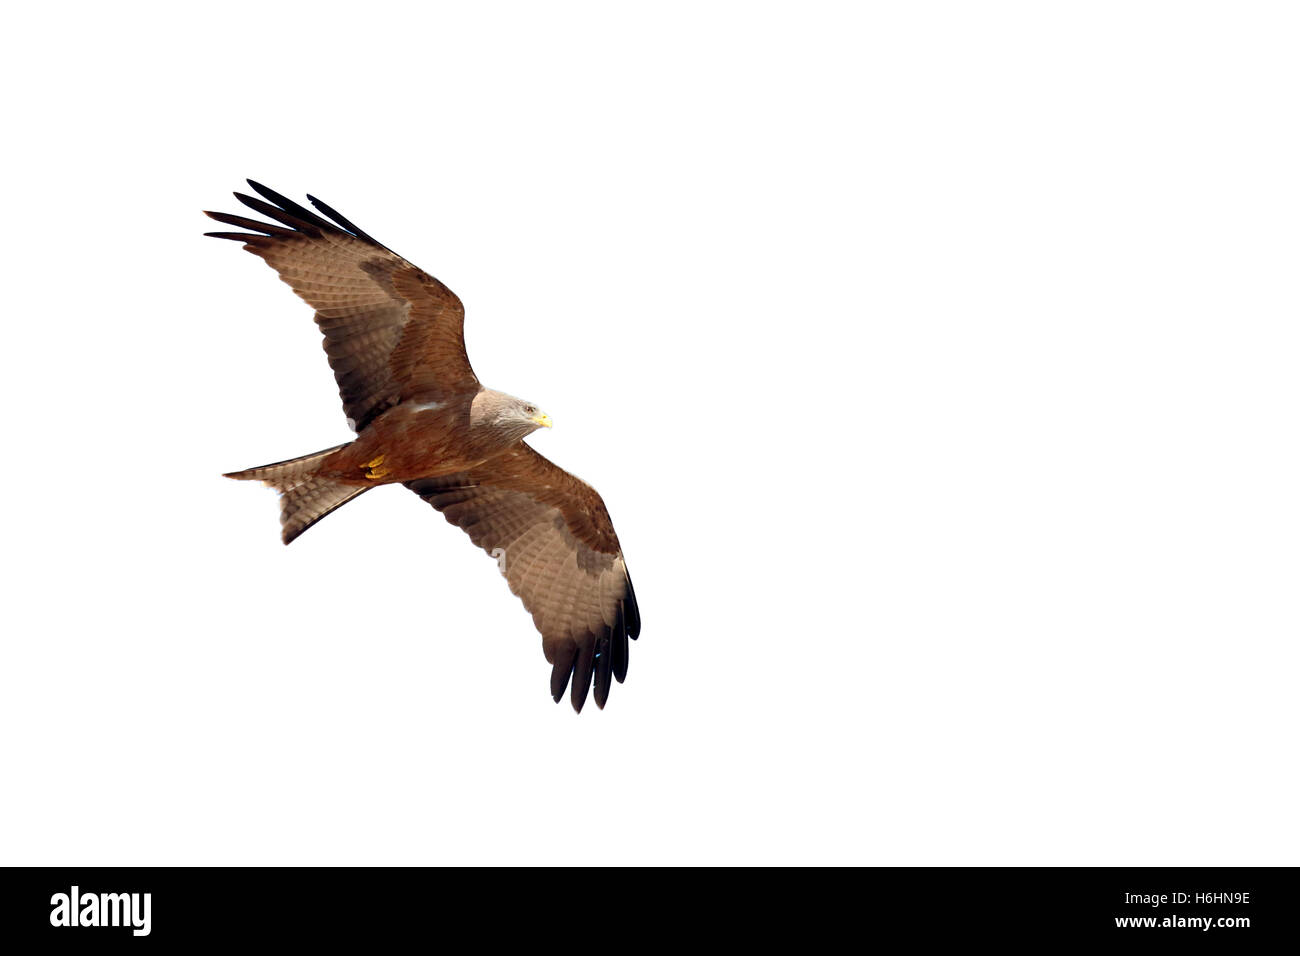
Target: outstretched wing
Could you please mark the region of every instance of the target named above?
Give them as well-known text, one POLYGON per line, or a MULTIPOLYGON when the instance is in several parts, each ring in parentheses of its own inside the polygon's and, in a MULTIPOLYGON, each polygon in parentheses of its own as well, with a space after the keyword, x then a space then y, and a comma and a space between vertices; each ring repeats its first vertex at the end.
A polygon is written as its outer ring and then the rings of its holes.
POLYGON ((511 591, 521 598, 543 638, 544 655, 552 665, 551 692, 558 703, 572 677, 571 703, 579 712, 594 683, 596 705, 603 708, 613 679, 623 682, 627 672, 629 639, 636 639, 640 631, 639 609, 614 528, 601 498, 595 490, 521 442, 514 449, 473 470, 454 475, 406 482, 407 486, 439 510, 449 522, 465 530, 475 544, 504 561, 503 569, 511 591))
POLYGON ((464 310, 460 300, 447 287, 373 239, 327 205, 309 196, 311 203, 332 222, 250 179, 248 184, 265 199, 234 193, 241 203, 273 220, 274 224, 226 213, 206 212, 212 219, 255 232, 213 232, 206 235, 241 241, 246 250, 263 258, 314 309, 350 426, 358 433, 374 418, 403 399, 418 395, 433 398, 479 389, 465 352, 463 337, 464 310))

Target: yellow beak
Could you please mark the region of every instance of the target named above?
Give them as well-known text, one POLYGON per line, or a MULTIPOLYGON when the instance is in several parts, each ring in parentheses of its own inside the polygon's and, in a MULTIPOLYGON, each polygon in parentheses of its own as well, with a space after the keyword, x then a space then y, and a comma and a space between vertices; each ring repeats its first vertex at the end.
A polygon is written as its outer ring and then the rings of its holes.
POLYGON ((532 419, 535 423, 542 427, 551 428, 552 426, 552 421, 549 415, 542 414, 532 419))

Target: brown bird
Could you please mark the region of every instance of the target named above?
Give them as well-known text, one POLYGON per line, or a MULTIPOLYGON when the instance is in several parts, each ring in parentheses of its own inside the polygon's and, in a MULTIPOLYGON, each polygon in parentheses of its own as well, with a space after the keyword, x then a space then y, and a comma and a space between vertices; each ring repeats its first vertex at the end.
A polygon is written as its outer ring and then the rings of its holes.
POLYGON ((243 242, 246 250, 264 259, 313 309, 355 441, 297 458, 228 474, 228 478, 262 481, 280 492, 282 539, 286 545, 325 516, 377 485, 400 484, 418 494, 498 561, 511 589, 531 613, 551 669, 551 693, 558 703, 572 679, 571 704, 580 712, 592 685, 597 705, 603 708, 613 680, 626 679, 629 643, 641 632, 638 606, 614 527, 599 493, 533 450, 523 439, 552 420, 531 403, 482 386, 470 366, 463 342, 464 309, 458 297, 439 281, 397 255, 318 199, 306 197, 322 216, 249 179, 261 199, 235 192, 237 200, 275 223, 209 211, 210 218, 252 232, 211 232, 206 235, 243 242))

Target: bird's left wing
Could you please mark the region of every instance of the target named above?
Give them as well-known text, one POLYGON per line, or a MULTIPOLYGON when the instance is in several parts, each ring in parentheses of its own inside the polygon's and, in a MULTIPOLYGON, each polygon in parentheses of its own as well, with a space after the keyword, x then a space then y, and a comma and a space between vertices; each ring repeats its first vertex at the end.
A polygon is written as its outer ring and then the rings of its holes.
POLYGON ((640 614, 615 531, 602 499, 595 490, 521 442, 510 451, 473 470, 449 476, 420 479, 405 483, 498 560, 512 592, 521 598, 542 637, 545 656, 552 666, 551 692, 558 703, 572 677, 571 704, 580 711, 592 686, 597 706, 604 707, 613 678, 622 683, 627 673, 629 641, 640 633, 640 614))
POLYGON ((249 184, 262 198, 234 193, 239 202, 274 221, 267 222, 227 213, 206 212, 214 220, 254 232, 213 232, 206 235, 243 242, 246 250, 264 259, 299 296, 312 305, 350 425, 358 432, 385 410, 414 394, 435 396, 476 391, 479 385, 463 348, 464 309, 458 297, 442 283, 388 249, 324 203, 308 197, 322 216, 251 180, 249 184))

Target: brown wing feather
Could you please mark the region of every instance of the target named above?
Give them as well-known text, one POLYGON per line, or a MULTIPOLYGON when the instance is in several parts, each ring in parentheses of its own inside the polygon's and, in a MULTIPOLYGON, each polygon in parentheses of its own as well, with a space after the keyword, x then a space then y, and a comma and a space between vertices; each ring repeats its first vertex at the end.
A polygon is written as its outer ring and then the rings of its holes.
POLYGON ((249 185, 265 199, 235 193, 242 204, 276 221, 277 225, 230 214, 207 212, 214 220, 261 233, 208 233, 216 237, 243 241, 248 251, 263 258, 313 308, 350 425, 359 433, 371 420, 409 393, 408 379, 417 372, 426 392, 436 392, 439 382, 454 391, 478 387, 463 348, 463 306, 447 287, 383 246, 317 199, 310 200, 334 223, 250 179, 249 185), (424 361, 416 348, 401 348, 405 334, 414 331, 419 342, 433 341, 440 346, 444 337, 459 349, 440 347, 424 361), (432 336, 422 327, 427 323, 438 329, 432 336), (400 372, 392 364, 400 353, 400 372))
POLYGON ((639 636, 640 622, 636 600, 613 526, 599 493, 522 443, 477 469, 451 476, 415 480, 406 484, 470 536, 474 543, 490 553, 504 554, 504 569, 511 591, 521 598, 543 638, 544 654, 553 667, 551 689, 557 703, 572 677, 571 703, 579 712, 593 684, 597 706, 604 707, 613 678, 622 683, 627 673, 628 641, 639 636))
POLYGON ((480 385, 468 361, 463 334, 464 311, 459 299, 437 279, 414 268, 394 273, 393 280, 396 291, 411 303, 410 321, 390 361, 390 368, 401 389, 400 398, 427 397, 436 400, 453 395, 478 392, 480 385))

